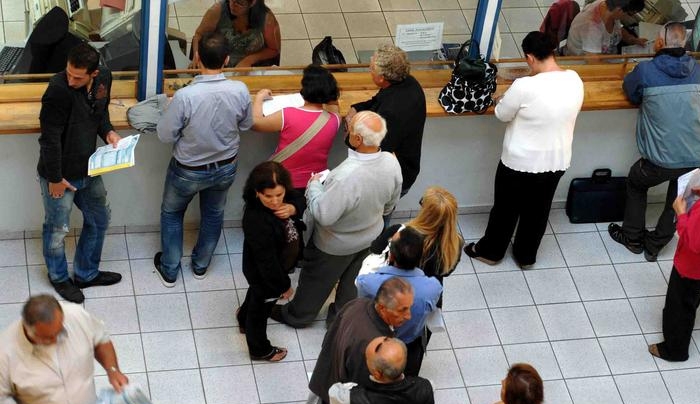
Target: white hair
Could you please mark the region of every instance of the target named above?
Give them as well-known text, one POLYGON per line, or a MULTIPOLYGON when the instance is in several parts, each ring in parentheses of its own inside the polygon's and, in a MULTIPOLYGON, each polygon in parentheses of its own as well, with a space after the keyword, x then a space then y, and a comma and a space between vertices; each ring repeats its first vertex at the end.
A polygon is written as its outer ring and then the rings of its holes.
POLYGON ((687 33, 683 23, 679 22, 669 22, 660 29, 659 34, 659 38, 663 39, 664 43, 664 48, 684 48, 686 43, 686 39, 687 33))
POLYGON ((371 111, 361 111, 356 114, 353 126, 354 132, 358 134, 362 137, 364 146, 370 146, 379 147, 387 131, 386 120, 376 113, 371 111), (368 126, 367 122, 373 120, 378 120, 381 128, 377 131, 368 126))

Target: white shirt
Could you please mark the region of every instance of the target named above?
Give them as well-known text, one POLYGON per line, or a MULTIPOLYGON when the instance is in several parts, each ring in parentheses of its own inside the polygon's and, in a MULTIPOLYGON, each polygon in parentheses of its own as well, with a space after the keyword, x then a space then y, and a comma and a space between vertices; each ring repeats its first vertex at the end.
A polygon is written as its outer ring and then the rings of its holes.
POLYGON ((109 336, 105 331, 103 323, 76 304, 61 302, 64 315, 63 330, 54 347, 35 346, 26 338, 20 319, 8 327, 0 336, 0 404, 16 403, 21 404, 93 404, 96 400, 94 381, 94 348, 98 345, 109 342, 109 336))
POLYGON ((571 159, 571 147, 575 122, 582 105, 584 94, 582 81, 575 71, 567 70, 540 73, 534 76, 520 78, 515 80, 496 107, 495 114, 498 119, 508 123, 505 133, 501 158, 504 165, 516 171, 536 173, 565 170, 569 167, 571 159))
POLYGON ((604 54, 617 53, 617 45, 621 40, 622 36, 621 32, 622 26, 619 20, 614 21, 612 33, 608 32, 602 18, 600 6, 605 0, 598 0, 587 6, 576 16, 572 22, 568 35, 566 47, 566 55, 584 55, 585 53, 600 54, 604 54))

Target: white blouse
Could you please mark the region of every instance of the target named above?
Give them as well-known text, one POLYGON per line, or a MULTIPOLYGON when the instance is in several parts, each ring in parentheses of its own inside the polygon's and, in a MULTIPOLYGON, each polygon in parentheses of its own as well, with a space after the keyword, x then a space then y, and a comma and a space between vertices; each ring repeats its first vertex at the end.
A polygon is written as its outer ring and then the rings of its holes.
POLYGON ((508 123, 505 133, 501 158, 504 165, 516 171, 536 173, 565 170, 569 167, 571 159, 571 149, 576 118, 581 108, 584 96, 583 82, 574 70, 542 72, 537 75, 516 79, 495 108, 495 114, 498 119, 508 123))

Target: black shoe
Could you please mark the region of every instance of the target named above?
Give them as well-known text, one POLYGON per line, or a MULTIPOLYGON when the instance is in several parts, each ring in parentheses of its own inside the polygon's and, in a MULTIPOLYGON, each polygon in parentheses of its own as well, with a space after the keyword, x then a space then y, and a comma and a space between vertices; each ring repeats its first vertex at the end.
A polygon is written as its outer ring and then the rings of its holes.
POLYGON ((86 282, 76 280, 74 285, 80 288, 85 288, 95 286, 107 286, 115 284, 121 281, 122 275, 118 273, 105 271, 99 271, 97 276, 91 280, 86 282))
POLYGON ((473 259, 475 259, 492 266, 497 264, 498 262, 496 261, 490 260, 479 255, 477 253, 475 249, 476 243, 472 242, 464 246, 463 250, 467 256, 468 256, 473 259))
POLYGON ((161 262, 162 252, 157 252, 155 255, 153 260, 155 272, 158 277, 163 285, 168 288, 175 287, 176 279, 172 279, 168 277, 162 272, 160 262, 161 262))
POLYGON ((622 226, 615 223, 610 223, 608 227, 608 232, 611 238, 616 242, 624 246, 631 252, 635 254, 641 254, 644 250, 641 242, 633 240, 628 239, 624 234, 622 226))
POLYGON ((195 279, 201 280, 206 278, 208 268, 198 269, 193 266, 192 267, 193 275, 195 279))
POLYGON ((72 280, 68 279, 68 280, 61 282, 51 282, 55 290, 60 296, 68 301, 80 304, 85 300, 84 296, 81 290, 74 284, 72 280))
POLYGON ((645 248, 644 249, 644 258, 649 262, 656 262, 658 257, 658 252, 656 253, 652 253, 645 248))

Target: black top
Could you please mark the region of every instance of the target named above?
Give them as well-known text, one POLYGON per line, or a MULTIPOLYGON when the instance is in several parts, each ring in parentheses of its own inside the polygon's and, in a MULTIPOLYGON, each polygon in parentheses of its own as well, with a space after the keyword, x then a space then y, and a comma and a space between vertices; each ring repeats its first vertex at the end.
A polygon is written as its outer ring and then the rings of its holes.
POLYGON ((39 175, 53 183, 60 182, 62 178, 69 180, 87 177, 88 158, 95 151, 97 135, 106 143, 106 134, 114 128, 110 122, 109 109, 112 76, 109 70, 101 68, 95 78, 89 95, 86 87, 76 89, 69 87, 65 70, 53 76, 42 98, 42 107, 40 113, 41 134, 38 140, 40 145, 40 155, 37 168, 39 175))
MULTIPOLYGON (((287 245, 285 220, 277 218, 271 210, 263 206, 257 198, 254 201, 246 204, 243 215, 242 224, 244 235, 242 262, 243 273, 251 288, 262 290, 266 298, 278 297, 290 288, 291 284, 288 274, 288 269, 284 264, 284 250, 287 245)), ((284 201, 295 206, 296 210, 296 215, 292 217, 298 230, 302 229, 301 217, 306 207, 305 197, 294 190, 287 190, 284 201)), ((301 231, 297 232, 301 238, 301 231)))
POLYGON ((429 381, 420 377, 415 377, 407 376, 399 382, 388 384, 382 384, 372 381, 366 386, 356 386, 350 392, 350 402, 353 404, 434 404, 434 399, 433 388, 429 381))
POLYGON ((387 133, 381 144, 382 151, 395 153, 400 164, 403 178, 402 190, 408 190, 415 181, 420 170, 420 162, 423 131, 426 118, 426 108, 425 95, 421 86, 414 77, 408 76, 405 80, 382 89, 370 100, 352 105, 357 111, 369 110, 378 113, 387 121, 387 133))

